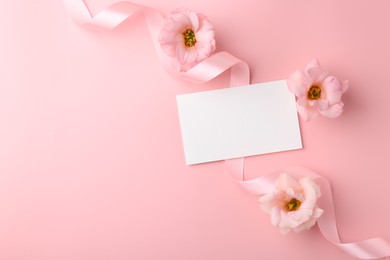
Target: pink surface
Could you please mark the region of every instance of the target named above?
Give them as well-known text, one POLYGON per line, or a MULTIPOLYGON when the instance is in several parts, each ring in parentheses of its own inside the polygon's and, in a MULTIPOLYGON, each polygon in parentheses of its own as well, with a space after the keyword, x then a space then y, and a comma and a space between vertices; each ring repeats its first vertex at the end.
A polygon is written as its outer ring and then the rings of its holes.
MULTIPOLYGON (((0 123, 0 259, 285 259, 319 259, 352 259, 326 241, 316 228, 304 233, 282 236, 270 223, 269 217, 260 210, 255 197, 245 192, 227 176, 223 161, 189 167, 185 166, 175 98, 176 94, 228 87, 228 73, 207 84, 198 86, 180 81, 166 74, 159 63, 142 16, 127 21, 114 31, 101 34, 82 29, 72 22, 61 1, 44 0, 38 1, 3 1, 0 11, 0 123)), ((390 240, 389 178, 387 166, 390 143, 388 136, 390 130, 388 72, 390 65, 390 18, 388 14, 390 4, 387 0, 367 1, 239 1, 239 4, 222 6, 218 0, 204 2, 140 0, 136 3, 157 8, 166 14, 175 7, 184 6, 206 14, 216 28, 217 50, 226 50, 248 62, 251 68, 253 83, 285 78, 294 70, 302 67, 316 55, 324 68, 343 79, 350 79, 350 90, 344 95, 345 113, 336 120, 321 118, 309 123, 301 122, 304 150, 247 158, 246 163, 246 177, 254 177, 288 166, 305 166, 329 178, 333 186, 337 218, 341 238, 346 242, 377 236, 390 240)), ((92 12, 97 12, 114 1, 88 0, 92 12)))

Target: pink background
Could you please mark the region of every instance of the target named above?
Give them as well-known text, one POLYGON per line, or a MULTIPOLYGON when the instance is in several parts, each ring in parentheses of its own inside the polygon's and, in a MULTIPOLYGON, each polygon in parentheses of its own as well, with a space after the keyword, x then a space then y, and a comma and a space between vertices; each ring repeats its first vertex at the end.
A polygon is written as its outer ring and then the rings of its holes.
MULTIPOLYGON (((73 23, 60 0, 2 0, 0 9, 0 260, 127 259, 316 259, 352 259, 324 240, 316 227, 307 232, 282 236, 270 223, 269 217, 260 210, 255 197, 247 193, 228 177, 223 161, 189 167, 185 166, 175 98, 179 94, 228 87, 228 73, 205 85, 197 86, 182 82, 166 74, 158 62, 146 25, 140 16, 127 21, 114 31, 100 34, 83 29, 73 23)), ((350 89, 345 96, 345 113, 337 120, 321 118, 311 123, 301 122, 304 150, 252 157, 246 160, 246 177, 254 177, 289 166, 304 166, 326 176, 333 184, 337 218, 341 238, 348 242, 380 235, 390 241, 389 156, 390 150, 389 81, 390 55, 390 2, 386 0, 366 1, 322 1, 240 0, 234 4, 222 5, 220 0, 199 1, 171 0, 136 0, 137 3, 157 8, 166 14, 176 7, 184 6, 206 14, 215 26, 218 50, 226 50, 248 62, 251 68, 253 83, 282 79, 317 56, 327 70, 350 82, 350 89)), ((116 0, 87 0, 94 14, 116 0)))

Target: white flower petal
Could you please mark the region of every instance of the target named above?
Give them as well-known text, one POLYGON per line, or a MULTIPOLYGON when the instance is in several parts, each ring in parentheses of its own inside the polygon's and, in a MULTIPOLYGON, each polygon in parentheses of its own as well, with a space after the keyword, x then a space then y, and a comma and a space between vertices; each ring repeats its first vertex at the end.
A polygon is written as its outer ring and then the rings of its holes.
POLYGON ((296 191, 300 191, 301 189, 301 188, 299 184, 294 178, 289 175, 285 173, 282 173, 277 179, 275 185, 277 190, 286 191, 290 188, 296 191))
POLYGON ((271 211, 275 204, 274 201, 275 200, 273 194, 271 193, 264 195, 258 199, 258 201, 262 210, 266 213, 269 214, 271 214, 271 211))
POLYGON ((273 207, 271 211, 271 224, 275 226, 279 226, 280 225, 282 209, 279 207, 273 207))

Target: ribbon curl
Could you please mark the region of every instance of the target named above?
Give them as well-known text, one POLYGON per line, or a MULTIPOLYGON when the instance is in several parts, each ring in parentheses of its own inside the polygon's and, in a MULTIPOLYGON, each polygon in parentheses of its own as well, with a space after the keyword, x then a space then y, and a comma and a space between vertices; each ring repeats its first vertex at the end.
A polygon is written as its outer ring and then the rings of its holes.
MULTIPOLYGON (((230 70, 230 87, 245 85, 250 84, 250 74, 249 67, 247 63, 226 52, 218 52, 207 58, 186 72, 182 72, 174 71, 171 67, 168 59, 162 51, 158 40, 158 36, 163 25, 164 17, 161 13, 154 9, 129 2, 122 1, 114 4, 101 11, 93 17, 83 0, 63 0, 64 3, 70 15, 75 22, 82 26, 97 30, 109 30, 113 29, 129 18, 139 13, 143 14, 148 26, 154 46, 162 64, 167 71, 177 77, 190 82, 199 84, 204 83, 213 79, 225 71, 230 70)), ((321 232, 327 240, 345 252, 354 257, 360 259, 373 259, 390 256, 390 244, 386 241, 380 238, 373 238, 352 243, 342 243, 339 237, 337 229, 332 191, 329 181, 325 178, 311 171, 304 169, 291 168, 284 171, 299 177, 309 176, 316 180, 320 186, 323 195, 319 200, 318 204, 326 212, 318 220, 318 225, 321 232)), ((244 180, 244 158, 226 160, 226 166, 229 173, 243 188, 249 192, 258 195, 262 195, 274 191, 274 183, 276 179, 282 171, 272 173, 250 180, 244 180)))

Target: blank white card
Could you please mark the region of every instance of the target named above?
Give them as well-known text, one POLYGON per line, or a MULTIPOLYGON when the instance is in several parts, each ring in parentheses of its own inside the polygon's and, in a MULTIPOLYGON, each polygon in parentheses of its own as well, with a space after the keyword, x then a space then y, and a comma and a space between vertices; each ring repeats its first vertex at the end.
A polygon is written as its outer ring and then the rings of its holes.
POLYGON ((277 152, 302 148, 300 132, 294 96, 288 89, 285 79, 266 83, 181 95, 177 95, 177 101, 186 163, 187 165, 249 156, 277 152))

